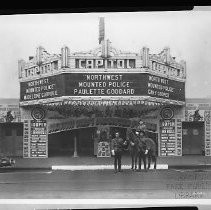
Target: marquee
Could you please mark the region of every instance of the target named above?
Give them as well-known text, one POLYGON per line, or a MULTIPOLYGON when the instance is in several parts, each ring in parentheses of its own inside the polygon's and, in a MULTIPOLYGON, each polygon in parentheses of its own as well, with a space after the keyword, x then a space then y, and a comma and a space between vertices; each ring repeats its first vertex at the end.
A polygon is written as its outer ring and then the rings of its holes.
POLYGON ((136 100, 143 96, 154 99, 160 99, 161 102, 172 101, 185 102, 185 82, 177 81, 163 77, 154 75, 147 73, 64 73, 43 78, 20 83, 20 100, 24 105, 24 102, 37 103, 52 99, 68 97, 73 101, 81 100, 89 98, 93 100, 96 98, 103 100, 107 99, 109 101, 123 99, 127 99, 136 100))

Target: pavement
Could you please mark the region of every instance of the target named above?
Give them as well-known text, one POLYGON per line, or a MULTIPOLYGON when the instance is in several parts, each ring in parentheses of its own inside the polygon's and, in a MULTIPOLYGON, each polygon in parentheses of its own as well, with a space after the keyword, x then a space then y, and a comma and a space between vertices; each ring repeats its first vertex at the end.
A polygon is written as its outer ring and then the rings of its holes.
POLYGON ((211 198, 211 170, 196 170, 197 167, 209 167, 210 157, 191 156, 177 157, 158 157, 158 165, 164 167, 160 170, 143 170, 136 172, 129 170, 124 170, 124 168, 130 168, 130 156, 123 156, 122 161, 123 167, 123 173, 114 173, 113 168, 113 158, 80 157, 76 158, 70 157, 56 157, 32 159, 15 158, 16 164, 14 168, 1 168, 0 173, 0 199, 90 199, 123 199, 127 198, 132 199, 205 199, 211 198), (166 165, 168 170, 164 170, 166 165))
POLYGON ((43 171, 36 172, 32 171, 8 173, 0 173, 0 199, 151 199, 211 199, 211 171, 196 172, 188 170, 152 170, 136 172, 129 170, 125 170, 121 173, 116 173, 112 170, 102 170, 68 171, 57 171, 41 172, 43 171))
MULTIPOLYGON (((62 157, 37 158, 30 158, 12 157, 15 159, 16 163, 14 167, 10 169, 9 168, 6 170, 15 170, 13 169, 20 170, 49 170, 96 170, 109 169, 113 169, 113 158, 95 157, 82 156, 78 157, 66 156, 62 157)), ((157 169, 204 169, 211 170, 211 157, 199 156, 198 155, 194 156, 192 156, 170 157, 172 156, 166 157, 157 157, 157 169)), ((131 158, 128 156, 123 156, 122 161, 123 169, 129 169, 131 166, 131 158)))

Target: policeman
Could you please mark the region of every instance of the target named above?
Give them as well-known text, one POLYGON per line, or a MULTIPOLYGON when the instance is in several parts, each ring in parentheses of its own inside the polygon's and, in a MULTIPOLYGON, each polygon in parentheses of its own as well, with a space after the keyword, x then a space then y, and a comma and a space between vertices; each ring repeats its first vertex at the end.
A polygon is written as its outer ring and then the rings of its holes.
POLYGON ((129 145, 128 147, 130 154, 132 160, 131 169, 136 171, 137 169, 137 160, 139 156, 139 137, 138 132, 135 132, 135 135, 132 130, 131 130, 129 134, 129 145))
POLYGON ((121 137, 120 139, 119 132, 117 132, 115 133, 115 137, 116 138, 112 139, 111 146, 112 155, 114 156, 114 169, 116 174, 117 172, 117 165, 118 167, 118 171, 121 172, 122 172, 121 167, 121 159, 124 146, 125 145, 127 144, 125 140, 125 143, 121 137))
POLYGON ((144 164, 144 168, 146 171, 146 160, 147 154, 148 150, 147 152, 147 147, 144 136, 145 136, 145 132, 142 130, 140 130, 135 132, 139 133, 139 170, 141 170, 142 159, 144 164))
POLYGON ((144 134, 144 138, 143 139, 146 145, 146 149, 145 153, 147 157, 148 161, 148 169, 150 169, 151 161, 151 159, 154 163, 154 169, 156 169, 157 162, 156 158, 157 160, 156 155, 156 144, 153 140, 153 139, 150 138, 145 135, 144 134))

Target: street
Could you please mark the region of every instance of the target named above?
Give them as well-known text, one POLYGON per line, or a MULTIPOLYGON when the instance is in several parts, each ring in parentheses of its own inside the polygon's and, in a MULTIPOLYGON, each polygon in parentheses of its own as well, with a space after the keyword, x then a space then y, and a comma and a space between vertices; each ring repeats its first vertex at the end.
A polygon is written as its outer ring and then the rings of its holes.
POLYGON ((63 199, 127 199, 152 199, 196 199, 211 198, 211 171, 190 171, 164 170, 155 170, 136 172, 129 170, 124 170, 123 172, 115 174, 112 170, 86 171, 28 171, 19 171, 0 173, 0 199, 63 199))

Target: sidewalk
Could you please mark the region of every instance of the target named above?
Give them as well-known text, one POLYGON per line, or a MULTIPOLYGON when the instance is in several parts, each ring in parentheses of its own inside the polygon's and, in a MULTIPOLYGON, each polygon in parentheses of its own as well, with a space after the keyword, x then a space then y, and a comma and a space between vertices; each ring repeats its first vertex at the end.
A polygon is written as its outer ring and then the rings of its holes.
MULTIPOLYGON (((52 169, 52 167, 63 168, 65 167, 70 168, 71 166, 75 168, 80 167, 84 168, 85 171, 87 167, 91 168, 96 169, 100 167, 104 169, 108 169, 113 168, 113 158, 108 158, 86 157, 76 157, 78 158, 70 157, 51 157, 49 158, 14 158, 16 162, 14 169, 15 168, 40 169, 42 168, 45 169, 52 169)), ((200 169, 202 168, 211 169, 211 157, 199 156, 184 156, 180 157, 158 157, 157 160, 158 169, 161 166, 162 169, 175 169, 196 168, 200 169), (163 168, 164 164, 168 166, 163 168)), ((129 156, 123 156, 122 159, 122 165, 127 168, 130 168, 131 162, 131 160, 129 156)))

